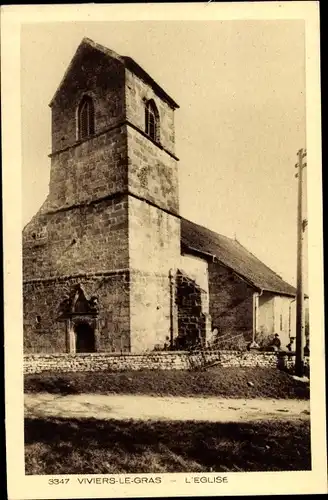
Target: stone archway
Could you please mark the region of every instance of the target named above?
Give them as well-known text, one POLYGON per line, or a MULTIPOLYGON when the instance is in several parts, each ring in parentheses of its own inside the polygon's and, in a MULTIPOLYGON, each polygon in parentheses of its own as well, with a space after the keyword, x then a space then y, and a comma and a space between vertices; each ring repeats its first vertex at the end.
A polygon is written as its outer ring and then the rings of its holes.
POLYGON ((95 352, 95 328, 86 321, 77 321, 74 326, 74 330, 76 339, 76 353, 82 353, 95 352))
POLYGON ((59 306, 59 315, 58 319, 66 322, 66 352, 71 353, 96 352, 98 344, 98 335, 99 331, 98 327, 99 307, 98 298, 93 295, 88 299, 82 286, 78 284, 72 287, 69 293, 64 296, 59 306))

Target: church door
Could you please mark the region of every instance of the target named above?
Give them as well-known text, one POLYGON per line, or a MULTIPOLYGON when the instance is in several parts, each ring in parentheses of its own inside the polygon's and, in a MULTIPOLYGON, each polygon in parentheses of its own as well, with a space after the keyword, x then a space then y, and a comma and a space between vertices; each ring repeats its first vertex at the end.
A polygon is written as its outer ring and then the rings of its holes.
POLYGON ((76 343, 76 353, 82 353, 95 352, 95 339, 94 328, 86 322, 80 322, 75 325, 76 343))

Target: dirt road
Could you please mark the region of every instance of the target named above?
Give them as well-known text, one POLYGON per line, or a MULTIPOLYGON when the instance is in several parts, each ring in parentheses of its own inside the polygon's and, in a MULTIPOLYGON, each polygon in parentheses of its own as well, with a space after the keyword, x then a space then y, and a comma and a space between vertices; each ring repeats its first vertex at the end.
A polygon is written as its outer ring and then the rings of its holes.
POLYGON ((180 397, 161 397, 126 395, 107 395, 89 394, 67 395, 67 396, 38 393, 38 394, 25 394, 25 415, 29 417, 44 417, 49 416, 67 418, 87 418, 124 420, 128 419, 147 420, 163 420, 229 422, 234 422, 264 420, 282 420, 309 419, 310 413, 310 404, 307 400, 231 399, 222 399, 214 397, 203 398, 195 397, 184 398, 180 397))

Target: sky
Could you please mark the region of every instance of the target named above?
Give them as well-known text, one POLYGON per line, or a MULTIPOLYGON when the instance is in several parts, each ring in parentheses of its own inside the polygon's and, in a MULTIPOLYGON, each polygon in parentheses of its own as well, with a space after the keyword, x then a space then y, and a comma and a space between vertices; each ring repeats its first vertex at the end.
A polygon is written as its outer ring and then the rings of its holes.
POLYGON ((175 112, 176 134, 176 153, 180 160, 179 169, 180 214, 221 234, 235 238, 290 283, 296 283, 297 199, 297 183, 294 166, 297 160, 297 150, 306 147, 305 118, 305 79, 304 24, 302 20, 250 21, 167 21, 99 22, 26 24, 22 26, 21 39, 22 176, 23 225, 27 223, 39 208, 47 195, 50 172, 51 130, 51 117, 49 104, 82 38, 87 37, 137 61, 181 107, 175 112))

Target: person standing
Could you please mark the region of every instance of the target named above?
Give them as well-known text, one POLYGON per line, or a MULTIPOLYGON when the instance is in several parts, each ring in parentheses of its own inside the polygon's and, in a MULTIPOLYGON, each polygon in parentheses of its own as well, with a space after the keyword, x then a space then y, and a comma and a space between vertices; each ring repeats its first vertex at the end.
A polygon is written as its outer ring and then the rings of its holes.
POLYGON ((287 343, 287 347, 286 345, 288 351, 292 351, 295 350, 294 345, 295 338, 294 337, 290 337, 290 341, 288 345, 287 343))

